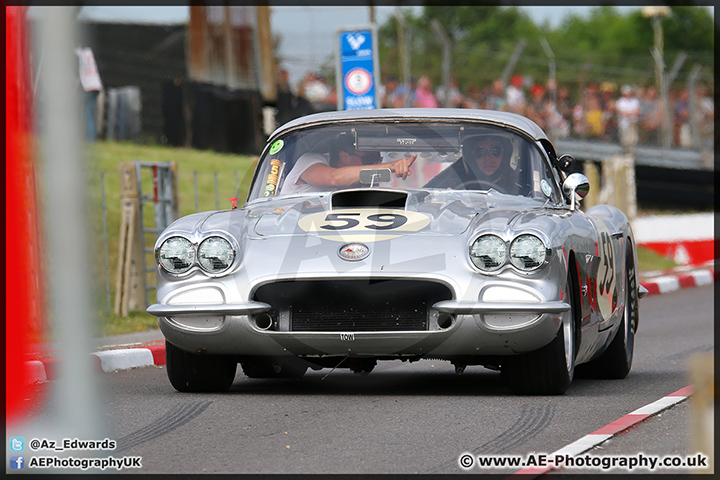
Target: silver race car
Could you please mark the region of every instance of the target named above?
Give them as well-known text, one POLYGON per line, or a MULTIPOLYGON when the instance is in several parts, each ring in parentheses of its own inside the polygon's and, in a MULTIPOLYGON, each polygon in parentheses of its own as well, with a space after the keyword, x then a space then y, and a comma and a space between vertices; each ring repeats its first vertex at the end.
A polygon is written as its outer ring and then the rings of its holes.
POLYGON ((558 156, 544 132, 531 120, 511 113, 463 109, 390 109, 322 113, 299 118, 277 129, 270 138, 257 166, 247 202, 241 208, 192 214, 175 221, 156 241, 157 303, 147 309, 157 317, 166 341, 167 374, 178 391, 227 391, 233 383, 238 363, 250 378, 301 377, 308 369, 347 368, 357 373, 369 373, 379 360, 415 361, 426 358, 451 361, 458 373, 473 364, 499 370, 513 392, 523 394, 563 394, 577 374, 605 378, 623 378, 630 372, 638 320, 638 300, 646 291, 638 285, 635 243, 629 221, 621 211, 606 204, 581 211, 578 201, 588 193, 589 183, 582 174, 572 172, 573 158, 558 156))

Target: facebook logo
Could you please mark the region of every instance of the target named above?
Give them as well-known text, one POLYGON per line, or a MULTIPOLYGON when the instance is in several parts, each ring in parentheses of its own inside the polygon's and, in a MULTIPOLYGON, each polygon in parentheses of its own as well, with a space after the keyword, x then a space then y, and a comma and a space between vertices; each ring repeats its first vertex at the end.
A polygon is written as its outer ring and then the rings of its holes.
POLYGON ((11 437, 10 440, 10 450, 13 451, 18 452, 22 452, 24 449, 24 438, 22 437, 11 437))
POLYGON ((24 456, 20 455, 11 455, 10 458, 10 469, 13 470, 23 470, 24 468, 24 456))

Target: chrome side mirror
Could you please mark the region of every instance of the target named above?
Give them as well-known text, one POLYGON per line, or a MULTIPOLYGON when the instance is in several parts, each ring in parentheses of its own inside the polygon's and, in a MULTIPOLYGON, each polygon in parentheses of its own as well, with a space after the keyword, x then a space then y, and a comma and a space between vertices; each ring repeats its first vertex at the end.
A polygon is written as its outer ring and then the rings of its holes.
POLYGON ((565 196, 570 202, 572 211, 576 210, 576 194, 581 198, 579 199, 585 198, 589 191, 590 187, 590 183, 586 176, 580 173, 574 173, 569 175, 563 183, 562 189, 565 196))

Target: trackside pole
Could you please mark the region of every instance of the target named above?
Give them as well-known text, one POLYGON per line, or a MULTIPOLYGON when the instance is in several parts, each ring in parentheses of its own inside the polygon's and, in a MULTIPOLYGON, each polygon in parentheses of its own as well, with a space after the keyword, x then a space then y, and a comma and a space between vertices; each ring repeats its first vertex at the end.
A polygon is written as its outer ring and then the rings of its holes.
MULTIPOLYGON (((86 172, 88 168, 81 142, 80 112, 74 54, 77 9, 73 7, 43 7, 40 21, 40 47, 45 61, 38 104, 41 116, 42 186, 42 212, 45 228, 45 250, 47 262, 50 323, 53 327, 53 338, 58 351, 57 380, 51 386, 51 410, 40 428, 49 430, 48 434, 60 438, 103 439, 99 395, 95 382, 97 373, 91 360, 92 336, 95 329, 90 261, 93 257, 87 234, 86 172)), ((72 452, 80 457, 81 452, 72 452)))

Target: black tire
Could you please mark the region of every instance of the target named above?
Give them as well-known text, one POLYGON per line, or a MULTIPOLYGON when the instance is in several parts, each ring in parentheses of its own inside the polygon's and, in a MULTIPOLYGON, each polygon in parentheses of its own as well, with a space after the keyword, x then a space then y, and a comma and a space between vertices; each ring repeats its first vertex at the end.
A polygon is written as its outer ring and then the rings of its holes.
POLYGON ((301 378, 306 372, 308 367, 308 363, 298 358, 260 357, 252 357, 241 360, 241 366, 244 374, 250 378, 301 378))
POLYGON ((571 309, 563 315, 563 321, 556 336, 551 343, 536 351, 514 357, 509 357, 502 369, 503 373, 507 378, 510 389, 514 394, 529 395, 560 395, 566 392, 573 380, 577 345, 575 314, 576 310, 574 285, 568 276, 566 291, 571 309))
POLYGON ((632 245, 628 243, 625 261, 625 306, 623 318, 611 343, 601 356, 594 360, 578 367, 583 377, 607 379, 621 379, 626 377, 631 370, 634 351, 634 341, 638 320, 638 289, 632 245))
POLYGON ((237 368, 237 362, 231 357, 216 355, 197 355, 183 350, 166 341, 166 368, 170 382, 175 389, 181 392, 224 392, 228 391, 234 380, 237 368))

